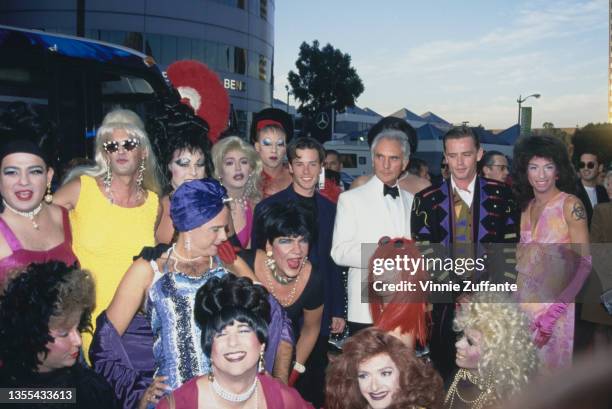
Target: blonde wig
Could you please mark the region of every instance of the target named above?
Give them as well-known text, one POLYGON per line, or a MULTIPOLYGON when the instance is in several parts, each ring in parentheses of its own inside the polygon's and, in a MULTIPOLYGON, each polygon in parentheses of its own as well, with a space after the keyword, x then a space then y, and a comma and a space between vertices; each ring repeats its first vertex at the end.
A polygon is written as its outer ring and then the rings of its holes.
POLYGON ((476 330, 482 333, 481 352, 481 358, 478 364, 478 370, 480 377, 493 383, 495 393, 499 399, 504 399, 517 393, 525 386, 538 367, 538 358, 535 346, 532 342, 528 319, 517 303, 512 301, 505 293, 481 292, 472 297, 469 302, 460 304, 457 308, 454 326, 455 331, 476 330))
POLYGON ((79 166, 71 170, 67 175, 64 181, 64 184, 83 175, 87 175, 93 177, 99 177, 105 175, 108 169, 107 160, 107 154, 104 150, 103 144, 111 139, 113 132, 120 129, 125 131, 130 138, 137 138, 140 142, 140 146, 146 154, 144 161, 145 168, 142 187, 147 190, 154 191, 157 195, 161 194, 160 173, 158 164, 149 139, 145 130, 143 122, 135 112, 125 109, 114 109, 105 116, 101 125, 96 134, 95 147, 95 166, 79 166))
POLYGON ((220 140, 212 147, 212 156, 214 168, 214 177, 220 181, 223 167, 223 161, 226 154, 233 150, 239 151, 247 157, 251 170, 245 188, 245 197, 253 203, 257 202, 261 199, 262 193, 262 181, 261 177, 262 169, 262 162, 258 154, 252 146, 239 137, 235 136, 230 136, 220 140))

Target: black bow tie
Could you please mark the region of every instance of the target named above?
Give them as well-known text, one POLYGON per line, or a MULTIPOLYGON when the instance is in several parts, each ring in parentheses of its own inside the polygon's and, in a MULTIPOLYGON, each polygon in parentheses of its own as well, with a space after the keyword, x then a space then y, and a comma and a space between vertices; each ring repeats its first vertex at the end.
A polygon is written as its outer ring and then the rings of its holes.
POLYGON ((399 191, 397 186, 391 187, 385 184, 384 187, 383 192, 384 196, 389 195, 394 199, 398 197, 399 195, 399 191))

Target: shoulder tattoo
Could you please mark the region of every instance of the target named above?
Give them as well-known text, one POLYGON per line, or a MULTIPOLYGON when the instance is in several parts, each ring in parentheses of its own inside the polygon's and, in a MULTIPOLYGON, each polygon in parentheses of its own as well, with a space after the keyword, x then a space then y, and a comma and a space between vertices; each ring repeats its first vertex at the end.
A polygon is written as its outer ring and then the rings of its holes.
POLYGON ((571 211, 571 214, 573 218, 577 221, 586 219, 586 212, 584 207, 581 203, 577 202, 575 202, 571 211))

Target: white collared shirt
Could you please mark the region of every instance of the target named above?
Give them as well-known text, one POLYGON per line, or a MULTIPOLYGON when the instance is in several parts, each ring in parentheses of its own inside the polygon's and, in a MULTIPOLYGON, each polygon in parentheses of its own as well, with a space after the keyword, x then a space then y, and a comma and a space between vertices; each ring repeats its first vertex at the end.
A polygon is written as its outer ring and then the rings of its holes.
MULTIPOLYGON (((402 195, 398 194, 398 195, 395 199, 390 195, 384 195, 383 201, 384 199, 385 206, 392 218, 398 221, 393 227, 395 231, 389 232, 389 237, 399 237, 403 236, 403 232, 402 232, 405 221, 405 210, 402 195)), ((383 195, 384 188, 384 184, 375 174, 374 176, 380 186, 380 194, 383 195)), ((400 188, 398 182, 396 181, 395 185, 389 187, 397 187, 399 194, 400 188)))
POLYGON ((451 174, 451 185, 454 190, 456 190, 459 195, 464 202, 469 207, 471 207, 473 201, 474 195, 474 188, 475 186, 476 174, 468 186, 467 190, 462 189, 457 186, 451 174))

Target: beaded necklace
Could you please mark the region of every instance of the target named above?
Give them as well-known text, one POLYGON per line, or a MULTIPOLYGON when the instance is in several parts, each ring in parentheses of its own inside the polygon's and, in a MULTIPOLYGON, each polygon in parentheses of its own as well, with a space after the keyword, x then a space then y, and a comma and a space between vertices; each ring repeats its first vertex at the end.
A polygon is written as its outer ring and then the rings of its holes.
POLYGON ((272 295, 283 307, 287 307, 293 303, 297 289, 297 285, 298 285, 301 274, 298 274, 293 282, 293 286, 290 290, 288 295, 282 299, 275 294, 274 288, 274 284, 271 278, 275 274, 267 267, 269 274, 266 274, 266 279, 268 283, 268 287, 272 295))
POLYGON ((444 403, 448 409, 452 409, 454 404, 455 396, 464 404, 473 409, 482 409, 484 405, 494 399, 494 389, 491 381, 486 381, 474 375, 467 370, 462 368, 456 374, 450 387, 444 403), (461 396, 459 392, 458 383, 463 380, 466 380, 475 385, 481 391, 475 400, 468 400, 461 396))

